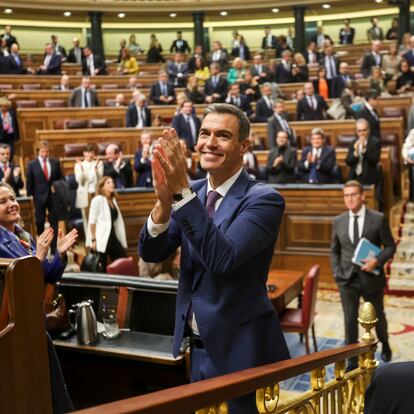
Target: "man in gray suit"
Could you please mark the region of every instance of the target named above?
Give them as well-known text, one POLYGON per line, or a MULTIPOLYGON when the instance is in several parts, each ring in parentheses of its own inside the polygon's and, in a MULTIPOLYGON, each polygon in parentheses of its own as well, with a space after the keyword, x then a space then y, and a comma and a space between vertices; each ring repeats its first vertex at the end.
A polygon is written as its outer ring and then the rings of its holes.
POLYGON ((91 82, 89 77, 83 77, 81 82, 81 86, 74 89, 69 99, 69 107, 79 107, 83 108, 94 107, 99 106, 99 101, 97 96, 97 92, 91 88, 91 82))
MULTIPOLYGON (((383 301, 385 284, 385 276, 383 268, 385 264, 393 255, 395 251, 395 244, 387 220, 382 213, 366 208, 364 204, 365 198, 362 185, 357 181, 348 181, 343 188, 345 206, 349 210, 334 219, 331 252, 331 264, 333 272, 340 294, 344 315, 346 344, 358 343, 358 312, 360 297, 374 305, 378 319, 376 330, 378 338, 382 345, 382 359, 386 362, 390 361, 392 354, 388 340, 387 323, 384 311, 383 301), (368 259, 362 267, 357 266, 352 263, 352 258, 357 245, 361 237, 367 238, 371 243, 383 248, 378 256, 368 259), (380 274, 376 276, 373 272, 376 268, 380 268, 380 274)), ((348 364, 348 370, 355 368, 357 364, 356 359, 351 359, 348 364)))

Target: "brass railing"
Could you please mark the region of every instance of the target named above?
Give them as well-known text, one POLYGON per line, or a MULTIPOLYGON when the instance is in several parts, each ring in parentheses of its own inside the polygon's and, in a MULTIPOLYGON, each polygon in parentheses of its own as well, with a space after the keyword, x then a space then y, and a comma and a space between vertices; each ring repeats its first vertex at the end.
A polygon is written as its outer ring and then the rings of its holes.
POLYGON ((377 321, 376 315, 372 304, 366 302, 362 307, 358 320, 366 330, 361 343, 324 351, 276 363, 258 367, 214 378, 145 395, 98 406, 77 412, 79 414, 188 414, 196 411, 196 414, 228 414, 228 407, 226 401, 256 391, 256 401, 257 409, 260 414, 306 414, 310 413, 319 414, 355 414, 363 412, 365 391, 371 380, 373 371, 378 364, 374 355, 376 344, 375 339, 371 332, 377 321), (284 402, 279 397, 280 382, 308 372, 311 372, 310 390, 291 400, 284 402), (358 368, 347 373, 345 360, 357 356, 359 363, 358 368), (327 382, 325 378, 325 367, 331 364, 335 364, 334 372, 335 378, 327 382))

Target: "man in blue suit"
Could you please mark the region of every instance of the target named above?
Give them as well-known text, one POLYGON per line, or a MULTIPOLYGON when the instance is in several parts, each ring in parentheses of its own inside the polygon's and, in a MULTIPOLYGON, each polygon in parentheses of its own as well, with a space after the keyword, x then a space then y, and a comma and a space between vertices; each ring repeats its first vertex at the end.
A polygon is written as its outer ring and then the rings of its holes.
POLYGON ((182 104, 180 113, 174 116, 172 120, 172 126, 176 131, 179 138, 183 139, 187 142, 187 146, 193 151, 197 142, 197 138, 199 133, 201 123, 199 119, 193 112, 193 104, 190 100, 185 100, 182 104))
MULTIPOLYGON (((289 353, 274 308, 267 295, 266 282, 284 209, 284 200, 274 189, 253 180, 243 171, 242 164, 243 156, 249 148, 249 136, 250 124, 245 114, 237 106, 226 104, 213 104, 206 109, 196 146, 202 168, 208 172, 208 178, 194 182, 192 188, 188 182, 186 161, 174 129, 165 130, 154 150, 153 167, 153 182, 158 200, 140 235, 139 252, 144 261, 160 262, 166 259, 177 247, 181 246, 181 272, 177 297, 173 355, 178 355, 183 337, 189 335, 191 339, 191 380, 196 381, 290 358, 289 353)), ((256 412, 254 393, 230 401, 230 413, 244 414, 256 412)))
POLYGON ((45 52, 43 64, 38 68, 37 73, 43 75, 61 75, 61 56, 56 53, 52 44, 48 42, 45 46, 45 52))

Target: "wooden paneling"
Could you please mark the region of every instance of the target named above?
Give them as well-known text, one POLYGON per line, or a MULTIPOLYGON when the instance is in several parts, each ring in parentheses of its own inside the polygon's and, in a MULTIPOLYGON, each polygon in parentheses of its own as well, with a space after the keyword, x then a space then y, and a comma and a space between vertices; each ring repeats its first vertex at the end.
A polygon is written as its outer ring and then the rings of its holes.
MULTIPOLYGON (((329 264, 329 253, 333 218, 345 211, 341 185, 320 186, 316 185, 286 185, 276 187, 286 200, 286 208, 275 251, 272 267, 296 270, 305 270, 315 263, 322 265, 322 281, 333 283, 329 264)), ((142 190, 132 189, 118 192, 117 198, 125 221, 128 244, 128 253, 136 257, 139 233, 154 205, 156 200, 154 191, 148 190, 142 190)), ((371 187, 366 190, 366 202, 369 207, 376 208, 376 202, 374 198, 374 189, 371 187)))

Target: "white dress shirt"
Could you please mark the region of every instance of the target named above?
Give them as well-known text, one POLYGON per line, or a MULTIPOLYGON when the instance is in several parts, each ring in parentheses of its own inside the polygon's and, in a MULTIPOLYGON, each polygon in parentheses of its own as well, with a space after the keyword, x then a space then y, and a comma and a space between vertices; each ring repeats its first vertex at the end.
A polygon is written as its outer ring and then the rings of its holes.
POLYGON ((365 219, 366 208, 364 204, 356 214, 349 210, 349 217, 348 234, 350 239, 353 244, 354 242, 354 216, 357 215, 358 217, 358 226, 359 238, 361 237, 364 225, 365 219))
MULTIPOLYGON (((46 165, 48 172, 48 177, 50 180, 51 174, 51 164, 49 158, 50 157, 46 158, 46 165)), ((44 158, 40 156, 39 156, 38 155, 38 159, 42 170, 43 172, 44 158)))

